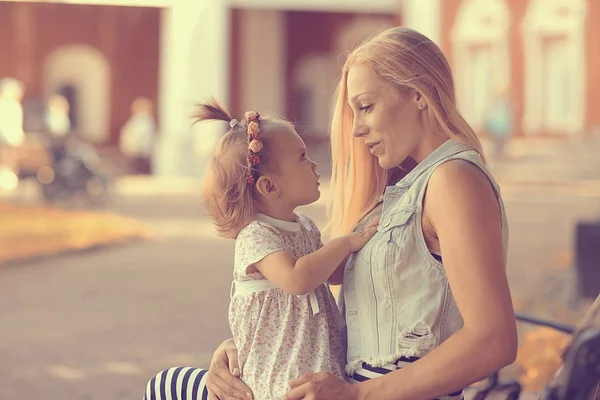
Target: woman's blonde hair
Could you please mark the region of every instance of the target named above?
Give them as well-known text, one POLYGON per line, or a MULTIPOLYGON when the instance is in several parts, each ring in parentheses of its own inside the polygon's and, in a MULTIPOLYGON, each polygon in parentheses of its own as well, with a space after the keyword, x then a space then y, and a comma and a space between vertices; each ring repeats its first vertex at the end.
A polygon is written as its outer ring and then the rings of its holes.
POLYGON ((470 146, 483 156, 481 144, 475 133, 459 112, 456 105, 454 84, 450 67, 445 57, 437 45, 419 32, 401 27, 396 27, 387 30, 363 43, 350 53, 343 67, 340 81, 338 86, 331 133, 332 169, 331 194, 329 199, 330 225, 331 234, 335 236, 350 232, 365 214, 375 205, 389 183, 390 173, 379 166, 377 158, 372 156, 362 140, 352 137, 353 113, 348 104, 347 91, 347 78, 350 67, 357 64, 365 64, 371 68, 383 79, 400 88, 412 89, 421 93, 427 104, 427 115, 433 131, 441 136, 454 139, 470 146))
POLYGON ((277 165, 277 161, 271 151, 277 133, 287 129, 293 129, 292 125, 285 120, 260 117, 259 123, 260 131, 259 136, 263 146, 259 153, 260 161, 259 165, 248 166, 248 153, 249 149, 248 128, 249 121, 245 119, 239 122, 233 119, 227 111, 215 99, 198 105, 193 115, 195 123, 205 121, 224 121, 230 124, 231 128, 219 141, 209 163, 204 182, 203 193, 205 204, 219 235, 226 238, 236 238, 242 228, 250 222, 257 211, 255 185, 247 181, 251 173, 256 178, 266 171, 272 171, 277 165))

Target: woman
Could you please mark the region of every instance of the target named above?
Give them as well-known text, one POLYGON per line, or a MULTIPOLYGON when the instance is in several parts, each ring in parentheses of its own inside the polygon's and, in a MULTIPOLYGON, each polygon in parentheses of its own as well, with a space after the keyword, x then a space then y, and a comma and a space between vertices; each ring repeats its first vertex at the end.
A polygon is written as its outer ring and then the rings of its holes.
MULTIPOLYGON (((344 283, 340 302, 346 319, 348 344, 346 371, 352 382, 347 382, 325 373, 305 375, 291 382, 286 400, 395 399, 463 399, 462 389, 514 361, 517 348, 516 325, 505 270, 508 231, 504 208, 498 187, 485 166, 479 139, 457 110, 452 75, 445 57, 434 43, 416 31, 404 28, 392 28, 365 42, 350 54, 343 68, 332 129, 332 235, 339 235, 363 226, 374 218, 380 218, 378 231, 365 247, 348 260, 342 276, 332 276, 332 283, 344 283), (410 164, 414 166, 408 173, 405 169, 410 164)), ((248 389, 235 375, 237 364, 236 351, 231 341, 225 341, 216 353, 207 377, 211 395, 223 400, 249 398, 248 389)))

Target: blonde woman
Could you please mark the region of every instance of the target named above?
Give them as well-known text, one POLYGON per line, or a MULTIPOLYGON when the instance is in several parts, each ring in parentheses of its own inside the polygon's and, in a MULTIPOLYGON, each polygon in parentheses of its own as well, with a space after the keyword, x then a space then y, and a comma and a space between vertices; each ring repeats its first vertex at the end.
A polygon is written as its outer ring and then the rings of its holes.
MULTIPOLYGON (((505 270, 508 230, 504 207, 498 187, 488 170, 476 135, 457 110, 452 76, 448 63, 439 48, 421 33, 405 28, 392 28, 365 42, 350 54, 343 68, 332 127, 332 158, 333 164, 331 217, 334 237, 361 228, 380 216, 377 232, 362 249, 350 257, 341 274, 332 277, 333 283, 342 283, 341 306, 347 326, 346 372, 353 382, 347 382, 328 373, 305 374, 290 382, 290 391, 283 397, 288 400, 310 399, 315 400, 363 399, 394 400, 462 399, 464 388, 514 361, 517 348, 516 325, 505 270)), ((236 350, 228 340, 216 352, 207 377, 210 394, 224 400, 249 398, 247 387, 235 377, 238 370, 236 350)))

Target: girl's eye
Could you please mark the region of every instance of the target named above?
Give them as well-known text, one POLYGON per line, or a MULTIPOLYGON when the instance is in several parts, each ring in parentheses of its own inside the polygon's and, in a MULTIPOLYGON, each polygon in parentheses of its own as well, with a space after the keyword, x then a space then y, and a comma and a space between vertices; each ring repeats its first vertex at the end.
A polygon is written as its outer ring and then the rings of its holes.
POLYGON ((372 106, 373 105, 364 105, 360 107, 359 110, 363 112, 367 112, 371 110, 372 106))

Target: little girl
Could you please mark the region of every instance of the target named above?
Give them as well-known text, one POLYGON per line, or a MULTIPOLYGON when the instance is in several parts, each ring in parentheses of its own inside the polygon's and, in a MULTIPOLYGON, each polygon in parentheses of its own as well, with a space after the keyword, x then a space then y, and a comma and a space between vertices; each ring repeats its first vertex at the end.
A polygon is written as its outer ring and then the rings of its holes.
MULTIPOLYGON (((343 378, 345 356, 340 340, 341 318, 326 281, 350 254, 360 249, 376 231, 375 225, 363 231, 334 239, 323 246, 318 228, 310 218, 295 211, 297 207, 315 202, 320 197, 317 164, 308 158, 306 146, 291 124, 282 120, 263 118, 256 112, 246 112, 243 121, 234 120, 217 102, 211 101, 198 107, 195 117, 197 121, 220 120, 229 122, 230 129, 219 142, 207 173, 204 191, 205 202, 219 234, 224 237, 236 239, 235 257, 229 314, 229 322, 238 354, 241 377, 258 400, 281 400, 289 388, 289 381, 309 372, 329 372, 343 378)), ((149 383, 145 398, 160 400, 162 393, 169 393, 174 400, 190 394, 207 398, 203 370, 178 368, 164 371, 149 383)))

